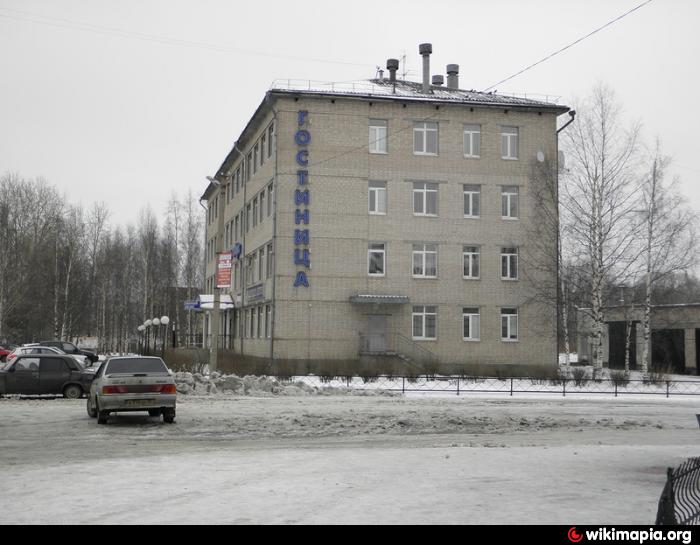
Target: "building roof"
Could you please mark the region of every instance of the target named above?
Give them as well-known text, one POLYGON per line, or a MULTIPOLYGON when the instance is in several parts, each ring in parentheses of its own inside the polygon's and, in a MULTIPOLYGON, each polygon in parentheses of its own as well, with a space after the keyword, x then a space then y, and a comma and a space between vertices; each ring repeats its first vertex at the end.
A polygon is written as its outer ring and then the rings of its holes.
MULTIPOLYGON (((487 93, 473 90, 451 89, 444 86, 431 86, 431 93, 424 93, 422 83, 400 80, 393 83, 386 79, 376 79, 354 82, 332 83, 292 80, 276 80, 269 91, 274 94, 311 95, 384 99, 406 101, 431 102, 474 105, 489 107, 517 107, 553 110, 561 114, 570 111, 568 107, 552 102, 499 94, 492 92, 487 93)), ((551 97, 552 101, 559 97, 551 97)))

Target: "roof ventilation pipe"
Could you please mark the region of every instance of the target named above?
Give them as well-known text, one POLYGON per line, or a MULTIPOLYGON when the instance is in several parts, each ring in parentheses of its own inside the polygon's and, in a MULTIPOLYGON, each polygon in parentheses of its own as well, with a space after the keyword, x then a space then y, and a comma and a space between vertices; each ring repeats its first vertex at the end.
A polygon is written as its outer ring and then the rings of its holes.
POLYGON ((396 74, 399 67, 399 61, 396 59, 388 59, 386 66, 387 70, 389 70, 390 76, 389 81, 392 83, 396 83, 396 74))
POLYGON ((428 94, 431 92, 430 81, 430 56, 432 53, 432 44, 428 43, 424 43, 419 45, 419 52, 423 57, 423 93, 428 94))
POLYGON ((459 65, 455 64, 449 64, 446 69, 447 75, 447 85, 448 89, 457 90, 459 89, 459 65))
POLYGON ((432 76, 432 85, 435 86, 442 86, 444 83, 444 77, 441 75, 436 75, 432 76))

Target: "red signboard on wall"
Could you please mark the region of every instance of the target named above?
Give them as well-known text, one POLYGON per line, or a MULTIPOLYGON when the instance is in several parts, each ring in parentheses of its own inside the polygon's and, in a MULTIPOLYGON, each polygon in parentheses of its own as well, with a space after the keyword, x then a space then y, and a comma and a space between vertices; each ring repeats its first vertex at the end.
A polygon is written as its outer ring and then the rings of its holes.
POLYGON ((232 258, 233 260, 232 252, 225 252, 217 254, 217 267, 216 282, 217 288, 224 289, 228 289, 231 287, 232 279, 232 258))

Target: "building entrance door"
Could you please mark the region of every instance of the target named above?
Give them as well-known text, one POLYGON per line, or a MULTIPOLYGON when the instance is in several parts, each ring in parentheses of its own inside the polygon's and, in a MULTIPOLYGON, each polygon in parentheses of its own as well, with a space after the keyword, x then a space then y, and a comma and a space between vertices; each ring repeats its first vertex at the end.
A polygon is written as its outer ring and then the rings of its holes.
POLYGON ((368 316, 367 330, 368 336, 368 346, 369 352, 380 353, 387 352, 388 348, 387 337, 387 316, 368 316))

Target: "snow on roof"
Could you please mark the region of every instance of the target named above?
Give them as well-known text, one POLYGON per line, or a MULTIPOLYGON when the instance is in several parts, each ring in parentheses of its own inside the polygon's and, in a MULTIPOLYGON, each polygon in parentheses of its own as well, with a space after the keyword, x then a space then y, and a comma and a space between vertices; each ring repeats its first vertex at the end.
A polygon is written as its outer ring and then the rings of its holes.
POLYGON ((492 106, 512 106, 555 109, 565 112, 570 108, 555 103, 560 97, 546 96, 545 101, 508 95, 500 95, 495 92, 481 92, 473 90, 451 89, 441 86, 431 86, 431 93, 424 93, 421 83, 398 80, 395 84, 385 79, 381 80, 377 79, 354 82, 328 82, 293 80, 275 80, 270 88, 271 92, 298 93, 320 95, 390 98, 390 99, 473 104, 492 106))

